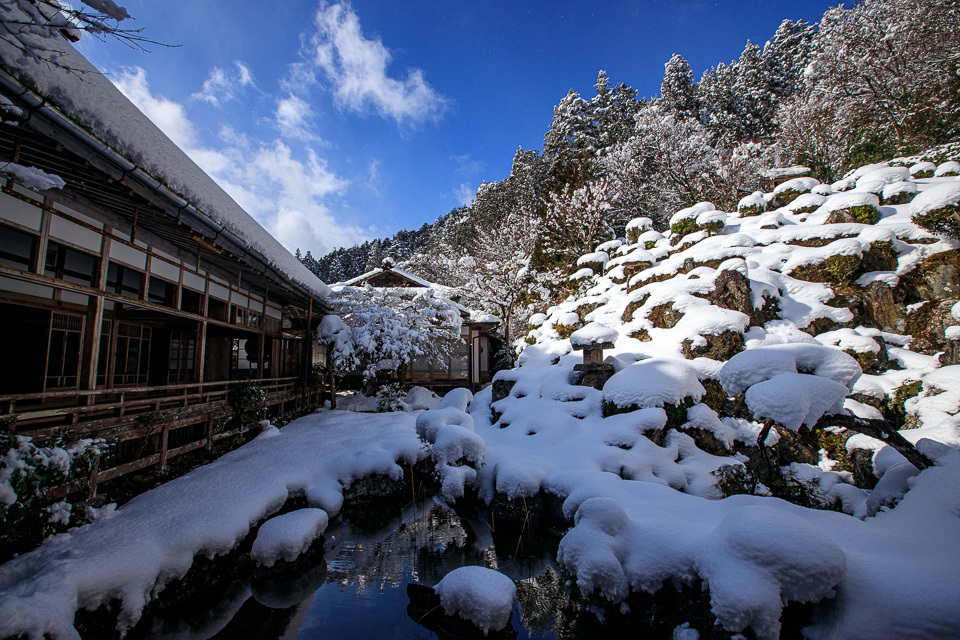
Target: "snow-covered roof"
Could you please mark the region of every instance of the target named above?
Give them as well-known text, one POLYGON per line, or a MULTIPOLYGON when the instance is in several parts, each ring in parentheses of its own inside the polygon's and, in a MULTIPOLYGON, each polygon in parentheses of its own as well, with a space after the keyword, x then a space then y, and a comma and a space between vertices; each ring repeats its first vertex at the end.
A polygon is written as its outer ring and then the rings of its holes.
POLYGON ((338 283, 337 284, 349 286, 354 286, 362 283, 372 278, 377 275, 388 271, 397 275, 410 281, 416 286, 431 288, 436 288, 439 286, 409 272, 396 267, 391 267, 387 269, 381 268, 376 268, 349 280, 338 283))
POLYGON ((237 238, 250 251, 296 285, 313 295, 325 298, 330 292, 329 288, 304 266, 240 206, 122 94, 104 75, 63 39, 43 40, 44 47, 58 56, 56 65, 26 56, 9 42, 0 37, 0 90, 10 98, 17 97, 37 104, 35 109, 55 121, 64 118, 103 145, 98 151, 111 160, 124 160, 191 205, 221 228, 237 238))

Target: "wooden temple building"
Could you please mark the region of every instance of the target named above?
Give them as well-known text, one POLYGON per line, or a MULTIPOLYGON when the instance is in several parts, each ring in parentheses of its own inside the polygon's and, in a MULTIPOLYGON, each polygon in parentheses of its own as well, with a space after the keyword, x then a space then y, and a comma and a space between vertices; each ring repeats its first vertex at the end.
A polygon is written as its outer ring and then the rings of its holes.
POLYGON ((228 434, 223 424, 229 390, 251 379, 266 391, 268 410, 275 413, 317 401, 318 389, 310 368, 324 358, 314 338, 330 290, 277 242, 70 45, 62 41, 56 64, 27 60, 8 42, 0 41, 0 259, 0 429, 41 442, 101 437, 119 441, 115 466, 100 471, 100 481, 152 465, 166 466, 169 457, 212 444, 228 434), (36 169, 62 179, 63 187, 44 189, 36 183, 36 169))

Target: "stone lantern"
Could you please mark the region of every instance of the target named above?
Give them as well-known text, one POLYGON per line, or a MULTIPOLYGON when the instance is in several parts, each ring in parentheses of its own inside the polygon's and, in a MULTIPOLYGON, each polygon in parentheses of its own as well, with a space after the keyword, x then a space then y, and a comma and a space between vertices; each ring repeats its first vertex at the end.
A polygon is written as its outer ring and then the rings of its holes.
POLYGON ((616 331, 597 322, 592 322, 573 333, 570 337, 572 349, 583 352, 583 363, 575 365, 574 369, 577 373, 577 379, 575 383, 582 386, 589 386, 599 390, 612 375, 614 371, 613 365, 603 363, 603 350, 613 348, 618 335, 616 331))

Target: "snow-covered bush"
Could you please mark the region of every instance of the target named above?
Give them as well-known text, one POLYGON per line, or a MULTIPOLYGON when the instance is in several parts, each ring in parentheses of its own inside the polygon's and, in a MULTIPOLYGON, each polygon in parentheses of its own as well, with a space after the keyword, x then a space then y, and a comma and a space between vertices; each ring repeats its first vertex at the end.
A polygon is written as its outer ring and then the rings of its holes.
POLYGON ((81 440, 69 446, 56 442, 48 446, 36 446, 30 437, 4 433, 0 437, 0 450, 5 452, 0 460, 0 540, 12 541, 16 537, 41 537, 57 530, 65 530, 67 525, 74 524, 69 503, 60 502, 56 508, 48 507, 43 495, 52 489, 88 481, 95 460, 112 454, 113 447, 104 440, 81 440), (39 525, 40 531, 34 531, 39 525))
POLYGON ((259 385, 251 380, 240 383, 229 390, 227 396, 227 400, 233 415, 232 419, 235 427, 244 432, 248 430, 258 423, 266 405, 266 391, 259 385))
POLYGON ((348 372, 362 366, 364 380, 374 379, 379 372, 395 372, 415 357, 436 358, 449 356, 454 341, 459 339, 462 320, 460 309, 450 300, 439 295, 432 289, 398 289, 344 286, 334 292, 331 301, 339 318, 320 325, 317 338, 321 343, 333 345, 333 365, 339 371, 348 372))
POLYGON ((960 180, 956 180, 937 185, 916 196, 910 203, 909 210, 912 221, 918 225, 934 233, 947 235, 960 239, 960 180))

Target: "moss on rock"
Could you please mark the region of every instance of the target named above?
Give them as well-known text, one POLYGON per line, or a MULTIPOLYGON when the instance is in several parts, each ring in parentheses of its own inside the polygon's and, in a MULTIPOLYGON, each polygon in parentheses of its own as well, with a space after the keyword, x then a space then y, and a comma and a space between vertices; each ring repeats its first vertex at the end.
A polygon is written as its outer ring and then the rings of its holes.
POLYGON ((956 238, 960 238, 960 205, 948 205, 913 217, 912 221, 923 228, 935 234, 946 235, 956 238))
POLYGON ((684 218, 671 225, 670 232, 680 237, 697 231, 701 229, 696 222, 695 218, 684 218))
POLYGON ((657 328, 668 329, 675 327, 684 314, 674 309, 672 301, 664 304, 657 305, 650 309, 646 317, 657 328))
POLYGON ((685 339, 682 344, 682 352, 685 358, 690 359, 701 357, 705 357, 724 362, 744 349, 743 335, 738 331, 726 330, 719 334, 703 336, 706 341, 705 345, 694 347, 691 339, 685 339))

